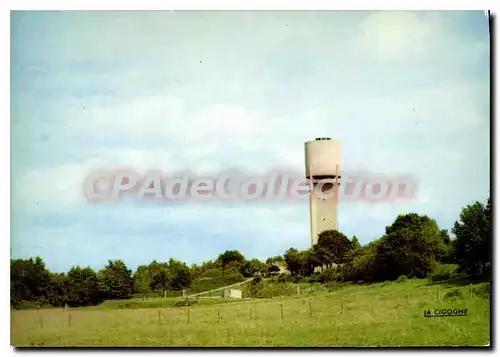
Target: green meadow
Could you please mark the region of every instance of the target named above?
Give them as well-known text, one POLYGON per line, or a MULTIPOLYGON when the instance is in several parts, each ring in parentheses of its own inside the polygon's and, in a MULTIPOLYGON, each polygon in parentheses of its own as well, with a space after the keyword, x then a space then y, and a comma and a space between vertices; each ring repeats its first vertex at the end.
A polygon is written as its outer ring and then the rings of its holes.
POLYGON ((11 321, 11 345, 16 346, 116 346, 171 347, 198 346, 211 347, 228 346, 283 347, 304 346, 487 346, 490 342, 490 296, 488 283, 456 285, 431 283, 428 279, 411 279, 404 282, 389 282, 373 284, 346 284, 328 285, 326 289, 290 296, 256 299, 235 300, 198 298, 187 301, 179 298, 132 299, 120 301, 107 301, 97 306, 65 309, 59 308, 32 310, 12 310, 11 321), (467 309, 467 316, 453 316, 434 318, 424 318, 424 310, 438 308, 467 309))

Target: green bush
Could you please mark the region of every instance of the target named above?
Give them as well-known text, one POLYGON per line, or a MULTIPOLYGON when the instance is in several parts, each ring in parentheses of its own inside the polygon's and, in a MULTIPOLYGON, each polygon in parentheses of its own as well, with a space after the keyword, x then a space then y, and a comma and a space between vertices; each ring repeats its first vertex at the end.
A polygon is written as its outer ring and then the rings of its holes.
POLYGON ((166 292, 162 291, 153 291, 149 292, 146 294, 134 294, 133 293, 132 298, 141 299, 146 299, 144 300, 155 298, 164 298, 166 294, 167 299, 169 297, 179 297, 182 295, 181 291, 175 290, 171 290, 166 292))
POLYGON ((339 281, 360 281, 371 282, 376 280, 376 274, 377 270, 376 261, 376 249, 377 243, 373 242, 371 244, 352 252, 347 263, 339 267, 337 271, 339 281))
POLYGON ((181 300, 174 303, 173 306, 174 307, 184 307, 191 306, 199 303, 197 302, 199 301, 186 299, 185 300, 181 300))
POLYGON ((22 309, 20 310, 27 309, 34 309, 49 308, 54 307, 49 304, 38 301, 28 301, 22 300, 14 304, 11 305, 16 309, 22 309))
POLYGON ((476 287, 472 290, 475 295, 485 298, 490 296, 490 283, 487 283, 476 287))
POLYGON ((262 298, 269 298, 273 297, 295 295, 297 292, 297 285, 290 283, 275 283, 267 281, 261 281, 260 283, 254 284, 245 284, 242 288, 243 293, 243 297, 262 298))
POLYGON ((259 274, 255 274, 252 281, 255 284, 257 284, 261 282, 262 278, 263 277, 259 274))
POLYGON ((464 297, 462 292, 458 290, 454 290, 450 292, 445 293, 444 300, 450 300, 463 299, 464 297))
POLYGON ((339 274, 336 268, 327 268, 322 272, 318 275, 318 279, 317 281, 321 283, 325 283, 337 281, 339 280, 339 274))
POLYGON ((398 277, 396 281, 398 283, 403 283, 408 281, 408 277, 406 275, 402 275, 398 277))
MULTIPOLYGON (((277 282, 282 283, 289 283, 293 282, 295 278, 288 274, 280 274, 277 279, 277 282)), ((299 276, 298 278, 300 279, 303 278, 299 276)))
POLYGON ((446 280, 452 277, 457 275, 458 269, 458 265, 454 264, 443 264, 435 262, 431 264, 431 270, 428 276, 429 279, 434 282, 446 280))

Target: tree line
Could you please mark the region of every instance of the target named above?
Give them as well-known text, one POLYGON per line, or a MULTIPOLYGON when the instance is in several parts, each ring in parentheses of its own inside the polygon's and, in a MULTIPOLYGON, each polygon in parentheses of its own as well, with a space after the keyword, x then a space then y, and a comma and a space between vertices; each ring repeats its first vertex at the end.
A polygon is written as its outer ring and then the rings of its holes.
POLYGON ((339 231, 324 231, 319 235, 317 244, 313 248, 300 251, 294 248, 288 249, 282 256, 270 257, 264 262, 257 259, 248 260, 237 250, 227 250, 215 260, 189 266, 185 263, 174 259, 164 262, 154 261, 147 265, 139 265, 134 273, 120 260, 110 260, 103 269, 96 271, 89 267, 74 266, 66 273, 50 273, 41 257, 25 259, 11 259, 11 305, 16 308, 45 305, 58 306, 80 306, 95 305, 107 299, 128 299, 136 294, 145 298, 155 294, 174 292, 179 297, 179 290, 209 287, 216 282, 221 286, 252 277, 259 280, 262 276, 279 273, 278 265, 286 265, 290 275, 287 279, 298 281, 343 281, 366 282, 394 280, 403 275, 409 278, 422 278, 440 274, 446 275, 444 267, 454 264, 459 272, 478 278, 489 279, 491 272, 491 209, 489 198, 485 205, 476 202, 463 208, 451 231, 455 237, 450 237, 447 230, 439 228, 436 221, 427 216, 414 213, 399 215, 391 225, 387 226, 382 237, 363 246, 355 236, 350 239, 339 231))

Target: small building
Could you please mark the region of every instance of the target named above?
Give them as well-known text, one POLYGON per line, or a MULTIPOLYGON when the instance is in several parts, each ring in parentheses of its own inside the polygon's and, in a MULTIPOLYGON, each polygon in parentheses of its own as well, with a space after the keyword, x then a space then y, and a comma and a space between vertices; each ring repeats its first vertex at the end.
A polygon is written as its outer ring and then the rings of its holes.
POLYGON ((226 289, 224 290, 223 291, 223 298, 234 298, 241 299, 242 297, 242 292, 241 290, 233 289, 226 289))

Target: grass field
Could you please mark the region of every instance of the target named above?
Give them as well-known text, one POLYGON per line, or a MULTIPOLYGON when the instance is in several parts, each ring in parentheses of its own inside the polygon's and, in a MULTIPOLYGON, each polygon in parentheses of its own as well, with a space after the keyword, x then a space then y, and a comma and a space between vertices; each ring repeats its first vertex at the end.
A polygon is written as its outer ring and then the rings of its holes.
POLYGON ((457 286, 440 284, 431 284, 426 280, 411 280, 401 283, 386 283, 367 285, 348 285, 335 291, 322 291, 290 297, 241 301, 229 303, 222 299, 200 299, 198 303, 189 307, 160 307, 173 305, 171 299, 162 303, 139 305, 145 308, 122 309, 111 306, 116 302, 108 302, 93 308, 28 310, 13 311, 11 317, 11 345, 17 346, 254 346, 484 346, 490 343, 490 305, 489 294, 479 293, 486 284, 457 286), (458 317, 424 318, 424 309, 441 308, 468 308, 468 316, 458 317), (458 297, 448 298, 455 293, 458 297))

